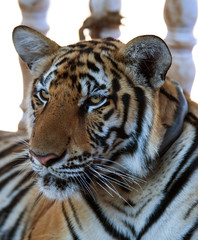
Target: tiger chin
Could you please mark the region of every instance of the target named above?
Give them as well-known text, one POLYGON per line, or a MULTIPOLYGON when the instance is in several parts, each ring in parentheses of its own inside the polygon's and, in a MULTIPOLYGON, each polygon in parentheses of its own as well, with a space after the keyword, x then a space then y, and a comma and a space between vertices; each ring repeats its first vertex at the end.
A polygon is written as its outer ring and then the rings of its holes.
POLYGON ((17 150, 17 141, 3 149, 0 173, 7 170, 8 180, 4 178, 0 186, 13 192, 6 194, 0 191, 3 201, 0 205, 0 236, 9 236, 5 239, 28 240, 32 239, 63 240, 77 239, 88 240, 96 239, 115 240, 163 240, 198 239, 198 184, 198 106, 185 95, 180 85, 166 77, 172 61, 171 54, 165 42, 157 36, 147 35, 134 38, 126 44, 112 38, 83 41, 63 47, 29 27, 19 26, 13 30, 13 42, 19 55, 29 68, 33 77, 28 100, 28 155, 21 157, 20 161, 13 156, 7 157, 11 150, 17 150), (24 172, 21 172, 21 162, 31 163, 24 172), (43 194, 38 194, 38 184, 40 190, 43 194))

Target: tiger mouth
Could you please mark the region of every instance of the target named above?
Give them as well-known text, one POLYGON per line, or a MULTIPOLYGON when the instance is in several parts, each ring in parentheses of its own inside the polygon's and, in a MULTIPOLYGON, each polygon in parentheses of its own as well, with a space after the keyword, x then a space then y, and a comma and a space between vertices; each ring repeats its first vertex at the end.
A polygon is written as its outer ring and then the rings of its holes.
POLYGON ((81 168, 77 169, 78 168, 75 168, 69 171, 56 170, 52 168, 48 168, 48 170, 49 174, 53 176, 53 177, 63 181, 71 182, 75 182, 81 179, 82 178, 84 178, 86 174, 85 175, 85 170, 81 168))
MULTIPOLYGON (((48 168, 48 170, 51 174, 56 176, 62 178, 61 176, 63 175, 64 176, 74 176, 83 175, 85 172, 84 168, 80 167, 76 168, 72 168, 69 170, 57 170, 53 168, 48 168)), ((64 177, 63 178, 64 180, 64 177)))
POLYGON ((72 186, 78 186, 82 191, 83 189, 82 185, 83 186, 82 182, 86 182, 86 184, 90 184, 91 178, 86 174, 85 169, 79 168, 74 168, 71 170, 70 171, 56 170, 52 168, 48 168, 47 170, 48 173, 43 176, 39 175, 40 179, 42 179, 43 185, 45 187, 55 186, 57 189, 58 190, 66 190, 64 189, 69 188, 72 186))

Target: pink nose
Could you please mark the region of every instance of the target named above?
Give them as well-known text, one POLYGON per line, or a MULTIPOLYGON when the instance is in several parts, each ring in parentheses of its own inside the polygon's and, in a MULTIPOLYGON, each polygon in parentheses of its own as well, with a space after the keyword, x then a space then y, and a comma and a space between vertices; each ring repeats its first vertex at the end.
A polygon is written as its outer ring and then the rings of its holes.
POLYGON ((55 154, 50 153, 52 154, 43 155, 38 155, 32 151, 30 151, 30 154, 39 161, 42 165, 46 166, 49 165, 49 161, 55 159, 56 159, 59 157, 55 154))

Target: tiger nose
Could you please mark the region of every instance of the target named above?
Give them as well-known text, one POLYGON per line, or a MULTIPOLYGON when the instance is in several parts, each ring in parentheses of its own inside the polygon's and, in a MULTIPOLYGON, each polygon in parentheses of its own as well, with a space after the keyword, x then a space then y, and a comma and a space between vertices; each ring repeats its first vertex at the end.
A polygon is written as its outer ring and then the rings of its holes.
POLYGON ((30 149, 30 154, 38 161, 43 165, 47 167, 47 166, 51 165, 53 161, 51 160, 55 160, 59 158, 58 157, 57 155, 52 153, 44 155, 41 155, 37 154, 31 150, 30 149))

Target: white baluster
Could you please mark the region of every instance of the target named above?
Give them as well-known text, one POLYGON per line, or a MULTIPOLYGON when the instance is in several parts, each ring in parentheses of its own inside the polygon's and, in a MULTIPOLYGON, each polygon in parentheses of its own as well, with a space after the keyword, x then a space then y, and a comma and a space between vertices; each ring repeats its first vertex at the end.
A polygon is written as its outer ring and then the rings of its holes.
POLYGON ((169 47, 170 47, 173 58, 173 64, 168 72, 168 76, 178 81, 182 86, 185 92, 190 95, 190 93, 193 83, 195 75, 195 66, 192 57, 192 51, 193 47, 196 43, 196 39, 194 38, 193 31, 194 26, 196 22, 197 16, 197 0, 166 0, 164 11, 164 17, 167 27, 168 31, 167 36, 165 40, 169 47))
MULTIPOLYGON (((46 17, 49 5, 49 0, 19 0, 19 4, 22 14, 22 25, 25 25, 33 28, 43 33, 44 34, 46 34, 49 29, 49 27, 46 21, 46 17)), ((20 58, 20 64, 23 77, 23 99, 21 104, 20 107, 23 111, 23 116, 20 122, 19 121, 18 130, 21 131, 26 131, 26 115, 27 103, 26 105, 29 86, 30 85, 32 81, 32 77, 26 63, 24 63, 20 58)))

